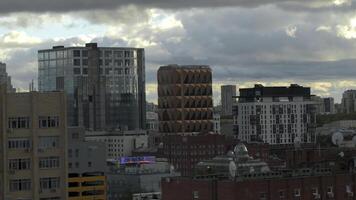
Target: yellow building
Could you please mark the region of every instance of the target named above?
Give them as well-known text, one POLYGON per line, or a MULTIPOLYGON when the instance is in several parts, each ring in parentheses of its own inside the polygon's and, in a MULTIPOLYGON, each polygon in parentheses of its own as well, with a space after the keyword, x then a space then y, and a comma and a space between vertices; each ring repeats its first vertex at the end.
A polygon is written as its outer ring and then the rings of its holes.
POLYGON ((106 200, 107 196, 107 191, 106 178, 104 175, 92 174, 84 174, 81 176, 73 177, 69 177, 68 182, 68 192, 69 200, 106 200))

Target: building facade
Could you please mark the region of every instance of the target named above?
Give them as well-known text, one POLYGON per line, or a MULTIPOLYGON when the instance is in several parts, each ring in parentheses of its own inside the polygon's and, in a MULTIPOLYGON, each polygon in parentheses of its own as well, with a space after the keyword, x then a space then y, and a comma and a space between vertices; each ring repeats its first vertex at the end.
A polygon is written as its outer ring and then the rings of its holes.
POLYGON ((221 117, 219 113, 215 112, 213 114, 213 132, 217 134, 220 134, 221 132, 221 126, 220 122, 221 118, 219 117, 221 117))
MULTIPOLYGON (((124 158, 120 161, 131 160, 137 160, 124 163, 126 162, 115 163, 108 174, 108 183, 109 187, 108 200, 125 199, 133 199, 134 197, 138 198, 139 196, 133 194, 142 193, 142 197, 145 193, 155 193, 158 195, 152 195, 157 198, 160 197, 161 187, 161 182, 162 178, 180 176, 165 159, 160 159, 153 157, 130 157, 128 158, 124 158)), ((144 199, 149 199, 149 195, 145 195, 147 197, 144 199)))
POLYGON ((265 87, 261 85, 255 85, 255 88, 240 89, 240 94, 235 111, 235 129, 238 140, 248 142, 262 141, 269 144, 283 144, 306 143, 315 143, 316 117, 315 103, 311 99, 310 88, 303 87, 298 85, 292 85, 289 87, 265 87))
POLYGON ((342 96, 342 100, 341 104, 342 110, 343 113, 347 113, 347 114, 356 112, 356 90, 348 90, 344 92, 342 96))
POLYGON ((74 176, 76 175, 71 174, 68 179, 68 200, 93 200, 91 199, 100 200, 107 200, 107 183, 106 176, 100 173, 86 173, 80 175, 74 176))
POLYGON ((122 157, 127 156, 131 156, 134 149, 141 148, 147 148, 148 144, 148 136, 147 131, 121 131, 117 132, 86 132, 86 141, 92 141, 101 142, 105 144, 106 148, 106 154, 105 160, 116 160, 122 157))
POLYGON ((6 64, 1 62, 0 63, 0 84, 6 84, 7 88, 7 91, 10 92, 16 92, 16 91, 15 87, 14 89, 11 82, 11 76, 9 76, 6 70, 6 64))
POLYGON ((39 75, 38 81, 39 91, 50 91, 63 90, 67 93, 68 107, 68 120, 69 126, 83 126, 88 130, 100 130, 113 129, 128 130, 141 129, 145 128, 146 107, 145 92, 145 62, 144 49, 134 48, 108 47, 98 47, 96 43, 90 43, 83 47, 72 47, 56 46, 51 49, 41 50, 38 51, 39 75))
POLYGON ((222 108, 221 113, 222 116, 231 116, 232 114, 232 109, 234 105, 236 102, 236 97, 235 99, 236 93, 236 86, 234 85, 225 85, 221 86, 221 104, 222 108))
POLYGON ((193 174, 195 169, 195 165, 199 162, 203 160, 210 159, 218 155, 224 155, 227 149, 227 143, 226 139, 224 135, 216 134, 209 134, 205 135, 203 134, 201 135, 190 135, 182 136, 180 135, 164 136, 162 140, 163 144, 163 157, 167 158, 170 163, 184 176, 189 176, 193 174))
POLYGON ((317 96, 312 96, 312 100, 315 102, 316 106, 316 113, 319 114, 335 114, 335 108, 334 99, 331 97, 327 97, 325 98, 317 96))
POLYGON ((23 93, 7 93, 7 89, 4 85, 0 87, 0 127, 1 135, 0 142, 1 146, 0 184, 0 199, 13 200, 23 199, 30 200, 63 200, 67 199, 67 157, 66 153, 67 145, 67 137, 66 102, 65 96, 63 92, 51 92, 41 93, 37 92, 23 93))
POLYGON ((158 102, 159 124, 159 132, 167 134, 180 134, 184 135, 189 134, 195 134, 203 132, 207 133, 213 131, 213 111, 212 88, 212 72, 209 66, 185 66, 172 65, 160 67, 158 71, 158 102))

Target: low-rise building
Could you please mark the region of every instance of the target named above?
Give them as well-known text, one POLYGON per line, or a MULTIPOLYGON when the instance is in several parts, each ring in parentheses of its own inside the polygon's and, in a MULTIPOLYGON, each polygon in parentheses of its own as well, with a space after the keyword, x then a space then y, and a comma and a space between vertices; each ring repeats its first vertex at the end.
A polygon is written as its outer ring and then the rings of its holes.
MULTIPOLYGON (((198 164, 196 174, 192 177, 181 177, 165 178, 162 182, 162 200, 189 200, 193 199, 216 200, 233 200, 237 199, 252 200, 275 200, 279 199, 292 200, 337 199, 354 199, 356 175, 355 158, 347 156, 340 158, 338 151, 334 152, 334 159, 320 162, 311 160, 311 156, 304 156, 309 165, 305 166, 302 165, 271 170, 265 162, 250 157, 246 148, 243 144, 238 144, 233 151, 224 156, 218 156, 213 159, 202 162, 198 164)), ((290 157, 291 159, 298 160, 299 154, 290 157)), ((317 154, 317 150, 315 150, 315 155, 317 154)), ((303 152, 303 149, 298 150, 303 152)))
POLYGON ((148 136, 147 131, 143 130, 137 130, 133 131, 113 131, 109 132, 103 131, 87 131, 85 137, 86 141, 95 141, 104 143, 106 147, 106 159, 117 159, 121 157, 127 156, 131 156, 133 150, 138 148, 147 147, 148 141, 148 136))
POLYGON ((137 193, 152 193, 160 194, 161 188, 161 179, 167 177, 173 177, 181 175, 176 172, 172 166, 168 163, 166 159, 160 159, 150 156, 144 157, 124 157, 119 160, 121 161, 110 161, 111 166, 110 170, 108 174, 108 185, 109 187, 108 200, 125 199, 132 199, 133 197, 137 197, 137 193))
POLYGON ((106 176, 103 175, 103 173, 83 173, 85 174, 70 175, 68 179, 68 192, 69 200, 89 200, 93 199, 98 200, 107 200, 107 191, 106 176))
POLYGON ((202 134, 200 135, 185 136, 177 135, 167 136, 163 137, 163 157, 168 158, 168 161, 184 176, 188 176, 193 174, 195 166, 197 163, 203 160, 210 159, 218 155, 224 155, 227 149, 226 146, 227 143, 225 135, 215 134, 202 134))

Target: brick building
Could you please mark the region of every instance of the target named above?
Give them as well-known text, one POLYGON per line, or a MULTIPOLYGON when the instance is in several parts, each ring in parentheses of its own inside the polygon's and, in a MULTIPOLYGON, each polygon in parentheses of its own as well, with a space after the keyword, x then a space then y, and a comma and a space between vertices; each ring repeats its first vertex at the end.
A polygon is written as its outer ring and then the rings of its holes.
POLYGON ((183 136, 177 135, 173 136, 167 136, 163 137, 163 157, 168 158, 169 162, 184 176, 188 176, 193 174, 194 170, 194 166, 200 161, 210 159, 216 156, 225 154, 228 147, 226 138, 222 135, 214 134, 200 134, 202 135, 187 136, 183 136))
POLYGON ((302 175, 293 177, 273 178, 262 178, 239 181, 229 180, 219 180, 211 179, 199 180, 187 178, 175 178, 165 179, 162 183, 162 200, 189 200, 193 199, 208 200, 235 200, 239 199, 244 200, 276 200, 280 199, 287 200, 297 200, 334 199, 341 200, 355 199, 354 194, 356 191, 356 176, 354 173, 350 174, 343 174, 304 176, 302 175))

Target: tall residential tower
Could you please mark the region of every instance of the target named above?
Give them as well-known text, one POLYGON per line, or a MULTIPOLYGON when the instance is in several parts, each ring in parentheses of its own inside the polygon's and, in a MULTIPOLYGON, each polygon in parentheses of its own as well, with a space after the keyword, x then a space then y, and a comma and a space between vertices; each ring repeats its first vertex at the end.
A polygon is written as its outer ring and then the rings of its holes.
POLYGON ((171 135, 178 134, 187 135, 211 132, 213 131, 213 111, 212 88, 212 72, 209 66, 199 66, 195 65, 191 66, 185 66, 171 65, 161 67, 158 71, 158 101, 159 123, 159 131, 162 133, 171 135))
POLYGON ((237 138, 241 141, 251 142, 260 141, 271 144, 283 144, 306 143, 315 143, 316 119, 316 108, 315 103, 311 99, 310 88, 304 87, 294 84, 289 87, 265 87, 261 85, 257 85, 253 88, 240 89, 240 93, 237 105, 235 109, 236 115, 234 116, 237 123, 234 128, 237 132, 237 138))
POLYGON ((141 129, 145 127, 145 119, 146 115, 145 106, 145 62, 144 49, 136 48, 106 47, 98 47, 96 43, 89 43, 82 47, 72 47, 56 46, 51 49, 41 50, 38 51, 39 74, 39 91, 46 91, 65 90, 68 100, 68 118, 69 126, 83 126, 88 130, 128 130, 141 129))
POLYGON ((222 116, 231 116, 232 114, 232 108, 234 105, 236 101, 235 97, 236 95, 236 86, 234 85, 224 85, 222 86, 221 87, 221 104, 222 108, 221 113, 222 116))

